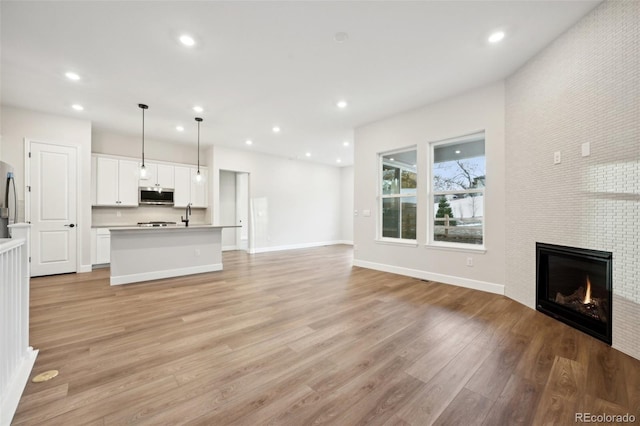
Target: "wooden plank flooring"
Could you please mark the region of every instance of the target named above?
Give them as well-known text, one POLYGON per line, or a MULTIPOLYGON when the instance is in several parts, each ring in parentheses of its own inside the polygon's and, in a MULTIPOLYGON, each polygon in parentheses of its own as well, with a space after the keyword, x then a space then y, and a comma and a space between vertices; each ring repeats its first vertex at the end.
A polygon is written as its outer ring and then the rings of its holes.
POLYGON ((47 383, 28 383, 13 422, 17 425, 120 425, 124 424, 257 425, 367 424, 384 425, 571 425, 576 411, 615 414, 633 413, 640 420, 640 363, 592 338, 504 297, 350 266, 353 255, 349 246, 328 247, 252 255, 241 252, 224 253, 225 271, 110 288, 107 270, 33 279, 31 297, 31 344, 40 351, 32 374, 58 368, 60 375, 47 383))

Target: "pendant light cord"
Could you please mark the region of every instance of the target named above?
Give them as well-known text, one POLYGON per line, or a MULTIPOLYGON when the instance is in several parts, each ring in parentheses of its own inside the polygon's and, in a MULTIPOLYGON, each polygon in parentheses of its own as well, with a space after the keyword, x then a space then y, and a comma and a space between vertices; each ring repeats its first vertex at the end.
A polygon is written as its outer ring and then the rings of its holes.
POLYGON ((144 156, 144 150, 145 132, 145 125, 144 121, 145 115, 145 111, 143 107, 142 112, 142 167, 146 166, 145 165, 144 156))
POLYGON ((194 118, 197 122, 197 134, 198 132, 197 138, 198 154, 197 152, 198 164, 197 175, 200 175, 199 164, 200 166, 200 124, 203 120, 202 118, 198 117, 194 118))
POLYGON ((138 104, 139 108, 143 109, 142 110, 142 167, 144 170, 145 166, 144 150, 145 136, 145 110, 148 109, 148 106, 144 104, 138 104))

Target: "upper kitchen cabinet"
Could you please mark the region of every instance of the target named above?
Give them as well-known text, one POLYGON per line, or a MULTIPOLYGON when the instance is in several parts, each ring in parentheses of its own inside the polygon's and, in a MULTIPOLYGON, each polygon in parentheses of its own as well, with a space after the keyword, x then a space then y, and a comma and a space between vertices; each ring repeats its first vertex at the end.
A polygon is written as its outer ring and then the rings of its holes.
POLYGON ((175 176, 174 207, 186 207, 188 203, 192 203, 192 207, 203 208, 208 207, 207 198, 208 187, 207 170, 201 167, 200 171, 204 178, 202 183, 195 183, 195 177, 197 172, 197 168, 184 166, 176 166, 174 176, 175 176))
POLYGON ((200 172, 203 177, 202 181, 198 183, 195 178, 196 178, 197 168, 190 168, 191 190, 191 199, 192 207, 202 207, 206 208, 207 204, 208 174, 206 169, 200 167, 200 172))
POLYGON ((98 156, 95 161, 96 171, 96 186, 95 205, 100 206, 138 206, 138 163, 135 161, 98 156))
POLYGON ((147 177, 144 179, 140 178, 138 185, 142 187, 147 187, 174 188, 175 184, 174 175, 174 166, 150 162, 146 162, 145 166, 147 170, 147 177))

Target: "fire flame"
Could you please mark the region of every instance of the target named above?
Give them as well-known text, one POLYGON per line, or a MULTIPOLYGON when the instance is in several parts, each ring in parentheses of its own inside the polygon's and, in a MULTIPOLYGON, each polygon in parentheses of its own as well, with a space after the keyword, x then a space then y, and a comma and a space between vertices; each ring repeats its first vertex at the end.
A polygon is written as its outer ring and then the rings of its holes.
POLYGON ((586 304, 592 303, 591 294, 591 285, 589 277, 587 276, 586 280, 586 284, 587 284, 585 297, 583 303, 586 304))

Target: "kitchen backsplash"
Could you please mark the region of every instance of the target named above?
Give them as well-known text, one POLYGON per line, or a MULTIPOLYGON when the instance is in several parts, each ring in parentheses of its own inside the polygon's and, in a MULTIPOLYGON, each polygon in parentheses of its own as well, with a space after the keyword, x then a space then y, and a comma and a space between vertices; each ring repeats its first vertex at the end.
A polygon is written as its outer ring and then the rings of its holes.
MULTIPOLYGON (((92 207, 92 226, 133 225, 137 224, 138 222, 163 221, 180 223, 181 217, 185 215, 185 208, 180 208, 149 206, 142 206, 138 207, 126 208, 104 207, 92 207)), ((195 224, 206 224, 211 223, 207 216, 207 209, 192 209, 192 214, 190 217, 190 223, 195 224)))

